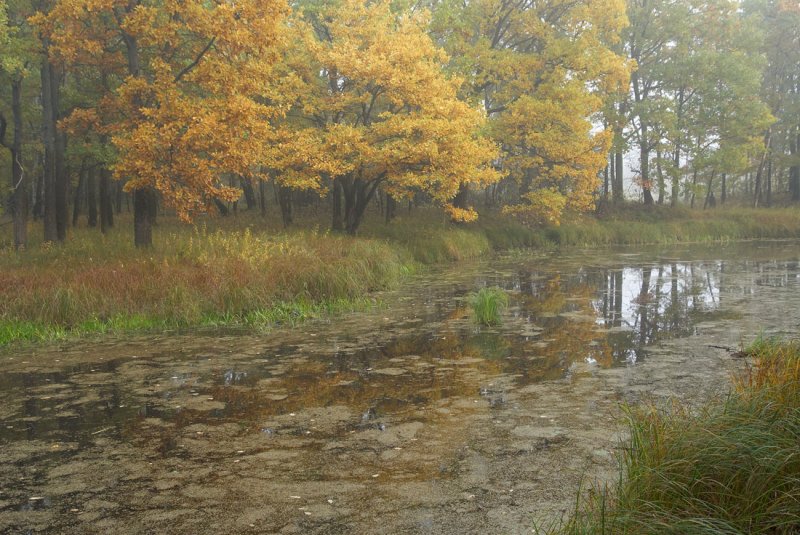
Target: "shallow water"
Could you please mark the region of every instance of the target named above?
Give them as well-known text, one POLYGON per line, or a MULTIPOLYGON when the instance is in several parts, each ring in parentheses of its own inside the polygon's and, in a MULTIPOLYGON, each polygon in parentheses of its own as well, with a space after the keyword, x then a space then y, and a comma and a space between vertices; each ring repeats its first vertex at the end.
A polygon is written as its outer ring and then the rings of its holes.
POLYGON ((726 246, 570 251, 552 255, 523 253, 441 269, 416 279, 399 291, 378 295, 382 304, 370 311, 263 334, 209 331, 66 344, 0 353, 0 532, 121 533, 439 533, 530 532, 536 521, 551 520, 569 509, 580 481, 613 477, 619 401, 673 396, 697 400, 725 387, 727 375, 742 364, 724 348, 735 349, 759 333, 795 336, 800 328, 800 244, 793 242, 755 242, 726 246), (476 327, 464 303, 468 293, 487 284, 508 289, 512 302, 499 327, 476 327))

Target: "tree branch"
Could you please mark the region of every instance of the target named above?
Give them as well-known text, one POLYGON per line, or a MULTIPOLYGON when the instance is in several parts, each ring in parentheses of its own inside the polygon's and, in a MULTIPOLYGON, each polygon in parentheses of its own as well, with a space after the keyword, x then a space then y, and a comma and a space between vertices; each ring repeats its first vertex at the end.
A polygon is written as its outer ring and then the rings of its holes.
POLYGON ((211 38, 209 42, 193 61, 178 73, 175 77, 174 82, 178 82, 188 73, 195 67, 197 66, 204 56, 210 49, 214 44, 217 36, 211 38))

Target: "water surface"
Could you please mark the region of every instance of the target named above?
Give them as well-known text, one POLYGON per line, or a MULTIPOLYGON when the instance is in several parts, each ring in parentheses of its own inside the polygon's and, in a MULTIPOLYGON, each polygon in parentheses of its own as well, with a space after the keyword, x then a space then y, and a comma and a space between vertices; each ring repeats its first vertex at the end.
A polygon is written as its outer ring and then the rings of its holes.
POLYGON ((727 375, 740 364, 725 348, 735 349, 763 329, 767 334, 796 335, 798 328, 800 245, 794 242, 751 243, 725 246, 572 251, 553 255, 521 253, 486 261, 442 268, 418 278, 400 291, 382 294, 376 309, 262 334, 212 331, 83 342, 0 353, 0 532, 245 533, 435 533, 530 532, 534 519, 551 518, 568 509, 580 479, 612 476, 619 401, 675 395, 692 400, 724 387, 727 375), (512 297, 500 327, 476 327, 464 303, 469 292, 486 285, 505 287, 512 297))

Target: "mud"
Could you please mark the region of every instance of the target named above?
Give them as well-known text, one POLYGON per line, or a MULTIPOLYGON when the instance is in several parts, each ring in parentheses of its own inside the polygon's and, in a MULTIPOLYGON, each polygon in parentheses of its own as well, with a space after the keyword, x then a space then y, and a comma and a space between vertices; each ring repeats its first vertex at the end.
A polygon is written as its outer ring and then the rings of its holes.
POLYGON ((797 335, 800 245, 791 241, 733 246, 630 251, 576 251, 556 257, 522 254, 440 270, 415 280, 401 291, 377 296, 385 305, 370 311, 263 334, 211 331, 75 343, 0 353, 0 533, 525 533, 570 511, 578 487, 614 479, 620 434, 619 403, 676 396, 694 402, 725 393, 728 375, 743 364, 718 345, 735 349, 758 334, 797 335), (511 305, 498 328, 477 328, 464 305, 466 294, 483 285, 499 285, 511 292, 511 305))

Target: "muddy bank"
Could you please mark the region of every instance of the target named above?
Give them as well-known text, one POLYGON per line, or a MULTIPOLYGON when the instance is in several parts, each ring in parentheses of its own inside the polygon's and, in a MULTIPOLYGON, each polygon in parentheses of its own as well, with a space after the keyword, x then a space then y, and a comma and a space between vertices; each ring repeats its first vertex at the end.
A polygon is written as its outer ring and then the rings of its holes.
POLYGON ((798 332, 797 318, 787 312, 799 306, 797 244, 784 243, 709 251, 686 248, 639 252, 575 252, 559 258, 523 255, 439 271, 398 293, 382 295, 387 307, 265 335, 229 332, 211 332, 77 344, 0 355, 0 531, 7 533, 455 533, 530 533, 536 519, 552 519, 570 508, 579 483, 615 476, 614 454, 618 435, 619 402, 673 396, 698 400, 725 387, 727 374, 743 363, 711 345, 737 347, 764 327, 784 335, 798 332), (480 330, 471 321, 462 300, 469 291, 483 284, 500 284, 512 293, 512 304, 501 327, 480 330))

